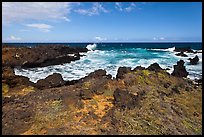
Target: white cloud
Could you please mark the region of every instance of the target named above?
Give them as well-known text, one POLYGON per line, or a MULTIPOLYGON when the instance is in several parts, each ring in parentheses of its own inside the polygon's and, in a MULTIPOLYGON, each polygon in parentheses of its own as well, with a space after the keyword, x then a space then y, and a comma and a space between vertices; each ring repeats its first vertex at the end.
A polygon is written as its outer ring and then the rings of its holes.
POLYGON ((126 6, 120 2, 116 2, 115 4, 115 8, 120 11, 129 12, 130 12, 136 9, 137 7, 137 9, 141 9, 141 7, 140 6, 145 4, 141 3, 137 3, 137 5, 135 2, 131 2, 128 6, 126 6))
POLYGON ((22 39, 19 37, 17 37, 13 35, 12 35, 5 40, 7 41, 18 41, 22 39))
POLYGON ((158 38, 154 37, 153 40, 158 40, 158 38))
POLYGON ((126 9, 125 7, 125 11, 130 12, 135 9, 136 6, 135 3, 132 2, 126 9))
POLYGON ((70 5, 74 3, 62 2, 3 2, 2 5, 2 17, 3 23, 10 23, 15 22, 13 23, 19 22, 31 20, 42 20, 51 21, 62 20, 69 21, 69 19, 67 16, 71 9, 71 7, 70 5))
POLYGON ((26 24, 27 28, 28 27, 36 28, 43 32, 49 32, 52 27, 51 25, 45 24, 26 24))
POLYGON ((154 37, 153 40, 165 40, 165 37, 154 37))
POLYGON ((74 11, 78 13, 79 13, 79 14, 91 16, 95 15, 99 15, 101 12, 105 13, 110 12, 102 6, 103 5, 97 2, 96 2, 94 3, 93 3, 92 7, 89 9, 78 9, 74 11))
POLYGON ((116 2, 115 4, 115 8, 121 11, 123 11, 121 2, 116 2))
POLYGON ((106 41, 107 39, 108 38, 96 36, 95 39, 95 40, 100 41, 106 41))
POLYGON ((163 37, 158 38, 161 40, 165 40, 165 38, 163 37))

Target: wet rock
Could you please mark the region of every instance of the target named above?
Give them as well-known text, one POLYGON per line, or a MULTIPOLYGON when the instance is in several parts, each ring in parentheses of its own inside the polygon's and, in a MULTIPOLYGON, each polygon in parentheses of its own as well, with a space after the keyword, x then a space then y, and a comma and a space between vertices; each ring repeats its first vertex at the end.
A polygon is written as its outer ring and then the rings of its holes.
POLYGON ((185 54, 183 53, 185 52, 181 52, 174 55, 185 57, 189 57, 185 54))
POLYGON ((51 75, 50 75, 44 79, 40 80, 37 81, 36 86, 38 89, 45 89, 50 88, 63 86, 65 83, 65 82, 62 78, 61 74, 55 73, 51 75))
POLYGON ((178 52, 183 52, 194 53, 194 52, 190 47, 186 47, 182 48, 175 47, 175 50, 173 51, 178 52))
POLYGON ((178 77, 187 77, 189 73, 187 72, 185 67, 184 64, 185 62, 182 60, 181 60, 177 62, 177 65, 174 65, 174 70, 172 74, 171 75, 178 77))
POLYGON ((124 78, 124 74, 131 72, 131 68, 129 67, 119 67, 117 72, 116 79, 120 79, 124 78))
POLYGON ((194 59, 189 58, 191 66, 192 65, 196 65, 198 63, 199 59, 197 55, 193 58, 194 59))
POLYGON ((200 79, 195 79, 196 86, 197 85, 202 85, 202 78, 200 79))
POLYGON ((155 72, 162 70, 163 70, 159 65, 158 63, 154 63, 150 65, 147 69, 151 71, 157 71, 155 72))

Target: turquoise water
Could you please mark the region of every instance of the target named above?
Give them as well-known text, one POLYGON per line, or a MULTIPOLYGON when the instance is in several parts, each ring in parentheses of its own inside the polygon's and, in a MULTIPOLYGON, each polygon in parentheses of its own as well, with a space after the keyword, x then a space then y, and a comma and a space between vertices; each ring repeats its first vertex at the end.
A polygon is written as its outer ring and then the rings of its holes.
POLYGON ((83 45, 77 45, 82 47, 86 47, 90 50, 86 53, 79 53, 85 55, 79 60, 61 65, 57 65, 39 68, 23 69, 15 69, 15 75, 21 75, 29 77, 31 81, 36 82, 40 79, 42 79, 54 73, 60 73, 64 80, 70 80, 79 79, 98 69, 105 69, 109 75, 110 73, 114 77, 116 76, 118 68, 123 66, 130 67, 133 69, 137 66, 147 67, 151 64, 157 62, 163 69, 169 68, 168 73, 172 73, 173 69, 173 65, 175 65, 178 60, 183 59, 185 63, 186 68, 189 73, 189 78, 193 79, 202 77, 202 53, 193 54, 191 53, 185 53, 189 57, 183 57, 175 56, 176 52, 173 52, 175 46, 177 47, 188 46, 195 47, 191 49, 198 50, 202 49, 202 43, 193 45, 188 43, 187 45, 185 43, 181 44, 172 43, 160 44, 138 44, 130 43, 132 44, 122 43, 109 43, 93 44, 83 43, 83 45), (193 58, 196 54, 200 58, 198 65, 190 65, 188 58, 193 58))

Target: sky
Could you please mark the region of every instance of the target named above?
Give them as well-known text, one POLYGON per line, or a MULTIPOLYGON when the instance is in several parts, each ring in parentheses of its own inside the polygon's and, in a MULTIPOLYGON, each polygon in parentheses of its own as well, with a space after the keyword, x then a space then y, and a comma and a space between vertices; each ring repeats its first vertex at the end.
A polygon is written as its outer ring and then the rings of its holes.
POLYGON ((202 42, 202 2, 2 2, 2 42, 77 42, 202 42))

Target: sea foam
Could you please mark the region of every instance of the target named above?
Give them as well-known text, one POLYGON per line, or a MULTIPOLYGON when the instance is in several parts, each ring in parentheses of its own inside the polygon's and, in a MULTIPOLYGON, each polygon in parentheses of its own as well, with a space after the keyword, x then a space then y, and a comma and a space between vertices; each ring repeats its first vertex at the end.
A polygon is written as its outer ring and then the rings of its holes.
POLYGON ((96 50, 97 44, 93 43, 95 44, 88 44, 86 47, 88 50, 93 51, 95 48, 96 50))
POLYGON ((186 68, 189 73, 188 77, 192 79, 197 78, 202 78, 202 53, 193 54, 187 53, 188 57, 184 57, 176 56, 176 52, 171 52, 176 48, 174 47, 166 49, 153 49, 153 50, 138 48, 133 48, 113 50, 102 50, 96 49, 97 45, 95 44, 90 44, 85 46, 90 50, 81 57, 80 60, 74 61, 70 63, 66 63, 61 65, 56 65, 39 68, 21 69, 14 69, 16 75, 20 75, 28 77, 31 81, 36 83, 39 79, 43 79, 49 75, 56 73, 61 73, 63 80, 74 80, 79 79, 86 76, 90 73, 96 70, 101 69, 105 69, 107 73, 113 75, 111 76, 116 77, 117 72, 118 68, 123 66, 128 67, 134 68, 137 66, 142 66, 147 68, 150 64, 157 63, 164 69, 168 68, 167 72, 172 73, 173 71, 173 65, 177 64, 177 61, 181 59, 185 61, 186 68), (190 65, 188 58, 192 58, 196 55, 200 56, 199 57, 199 63, 196 65, 190 65), (160 52, 161 50, 167 52, 160 52))

